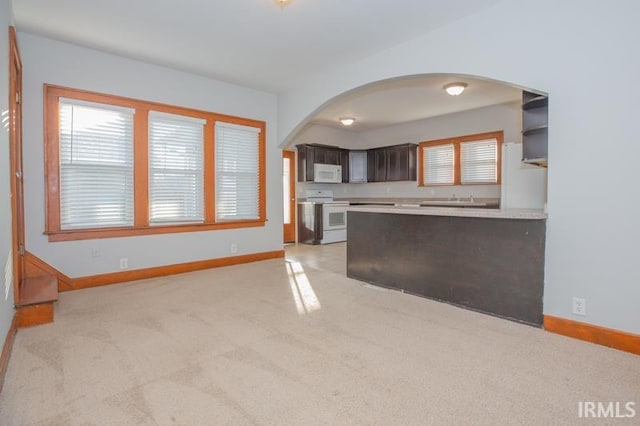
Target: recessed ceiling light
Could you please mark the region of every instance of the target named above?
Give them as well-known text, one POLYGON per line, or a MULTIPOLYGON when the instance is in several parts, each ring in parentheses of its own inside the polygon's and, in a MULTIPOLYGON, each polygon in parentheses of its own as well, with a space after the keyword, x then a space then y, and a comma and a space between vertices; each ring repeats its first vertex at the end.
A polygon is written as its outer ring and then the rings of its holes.
POLYGON ((444 90, 450 95, 453 96, 457 96, 461 94, 465 89, 468 85, 465 83, 458 82, 456 83, 451 83, 444 86, 444 90))
POLYGON ((339 121, 345 126, 350 126, 356 121, 355 118, 349 117, 344 117, 339 119, 339 121))

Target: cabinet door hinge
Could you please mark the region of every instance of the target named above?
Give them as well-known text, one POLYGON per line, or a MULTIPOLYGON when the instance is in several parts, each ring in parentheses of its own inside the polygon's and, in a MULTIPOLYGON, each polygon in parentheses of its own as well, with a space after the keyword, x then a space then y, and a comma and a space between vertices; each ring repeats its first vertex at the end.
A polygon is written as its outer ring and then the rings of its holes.
POLYGON ((21 103, 21 94, 20 92, 16 92, 16 103, 19 104, 21 103))
POLYGON ((20 256, 24 256, 25 252, 25 248, 23 244, 21 244, 19 245, 19 249, 18 251, 20 256))

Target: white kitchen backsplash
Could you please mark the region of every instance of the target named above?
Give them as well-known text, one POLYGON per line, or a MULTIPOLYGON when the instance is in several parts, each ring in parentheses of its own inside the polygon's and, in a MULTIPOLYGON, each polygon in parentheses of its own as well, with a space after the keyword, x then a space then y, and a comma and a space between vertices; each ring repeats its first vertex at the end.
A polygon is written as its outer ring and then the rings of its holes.
POLYGON ((448 198, 454 196, 458 197, 491 198, 499 198, 501 190, 499 185, 476 185, 454 186, 422 187, 417 186, 416 182, 376 182, 378 183, 355 184, 331 184, 297 183, 297 190, 298 197, 305 197, 305 190, 318 189, 325 189, 332 190, 334 194, 334 198, 377 198, 381 197, 402 198, 448 198))

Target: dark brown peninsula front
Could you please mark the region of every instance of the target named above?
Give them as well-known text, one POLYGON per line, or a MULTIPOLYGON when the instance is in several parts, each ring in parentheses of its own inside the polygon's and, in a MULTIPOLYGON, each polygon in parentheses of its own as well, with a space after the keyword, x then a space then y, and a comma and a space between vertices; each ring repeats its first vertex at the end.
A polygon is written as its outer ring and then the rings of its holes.
POLYGON ((544 260, 546 217, 542 212, 526 210, 496 210, 416 207, 412 208, 369 206, 350 207, 348 214, 347 241, 347 273, 349 277, 390 288, 397 289, 487 313, 541 327, 543 315, 544 260))

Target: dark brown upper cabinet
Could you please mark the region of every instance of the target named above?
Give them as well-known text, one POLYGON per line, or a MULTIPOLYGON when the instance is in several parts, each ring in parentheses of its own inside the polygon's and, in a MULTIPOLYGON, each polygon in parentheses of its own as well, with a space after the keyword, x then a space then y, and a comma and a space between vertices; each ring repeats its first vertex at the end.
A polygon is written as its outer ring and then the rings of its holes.
POLYGON ((301 144, 296 146, 298 155, 298 182, 313 182, 314 178, 314 164, 329 164, 342 166, 342 182, 349 182, 349 151, 335 146, 310 144, 301 144))
POLYGON ((417 177, 417 145, 413 144, 404 144, 377 148, 368 150, 367 159, 368 165, 367 172, 368 182, 407 181, 415 181, 417 177))

